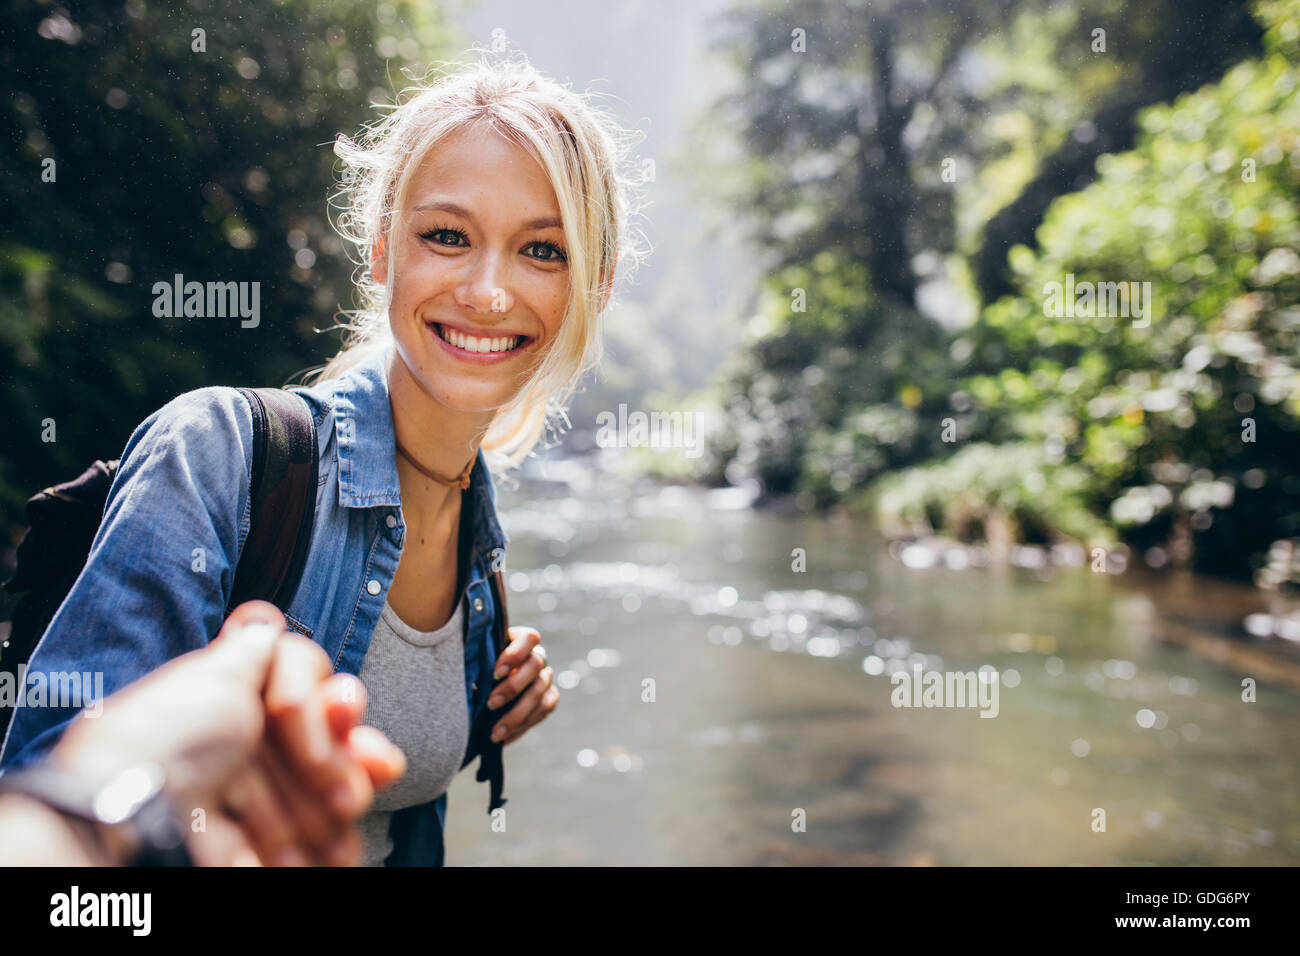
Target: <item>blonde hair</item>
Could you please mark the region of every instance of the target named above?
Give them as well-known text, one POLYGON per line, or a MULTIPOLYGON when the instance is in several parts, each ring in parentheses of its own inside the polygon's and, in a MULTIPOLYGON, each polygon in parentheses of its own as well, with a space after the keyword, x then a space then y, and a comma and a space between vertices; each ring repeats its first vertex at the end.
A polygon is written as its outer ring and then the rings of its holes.
POLYGON ((381 242, 390 251, 413 178, 427 153, 448 135, 485 121, 534 157, 549 178, 560 208, 568 256, 569 302, 552 345, 525 385, 497 412, 481 446, 494 473, 521 465, 549 425, 558 430, 556 419, 568 424, 565 407, 583 374, 598 363, 603 347, 598 316, 613 298, 614 279, 632 273, 643 254, 629 225, 641 183, 623 172, 634 137, 589 100, 592 94, 579 94, 538 73, 521 53, 496 61, 485 50, 471 49, 472 60, 436 64, 427 76, 401 92, 387 115, 366 128, 356 140, 339 135, 334 152, 344 163, 341 186, 330 200, 341 212, 334 227, 350 244, 357 270, 353 277, 361 302, 349 321, 330 327, 346 329, 345 346, 321 368, 305 376, 305 385, 338 378, 362 360, 392 345, 388 313, 395 269, 388 268, 385 285, 370 277, 372 254, 381 242))

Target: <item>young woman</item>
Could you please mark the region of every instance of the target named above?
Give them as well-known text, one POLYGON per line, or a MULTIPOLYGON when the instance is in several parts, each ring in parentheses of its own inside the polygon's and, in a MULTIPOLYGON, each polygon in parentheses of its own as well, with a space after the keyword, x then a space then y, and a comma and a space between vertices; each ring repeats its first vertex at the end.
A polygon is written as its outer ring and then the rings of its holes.
MULTIPOLYGON (((489 581, 506 556, 489 468, 505 469, 522 462, 599 354, 598 316, 608 303, 621 250, 628 240, 629 186, 620 173, 627 141, 614 123, 584 97, 538 75, 524 60, 495 65, 483 59, 415 89, 357 141, 340 138, 335 151, 346 163, 339 230, 357 248, 362 301, 347 346, 305 386, 294 389, 314 414, 320 456, 315 523, 301 583, 286 611, 287 623, 325 648, 337 672, 359 675, 368 693, 367 719, 407 754, 407 773, 377 798, 361 829, 368 864, 441 865, 447 786, 475 756, 500 789, 499 750, 550 714, 559 699, 534 629, 510 628, 510 646, 498 658, 491 631, 501 610, 489 581), (499 716, 491 740, 471 740, 469 731, 485 707, 499 716)), ((106 695, 219 632, 249 524, 252 410, 238 389, 209 386, 177 397, 138 426, 125 449, 88 562, 33 654, 28 672, 103 671, 106 695)), ((21 766, 49 751, 73 713, 44 707, 18 710, 5 742, 0 767, 21 766)))

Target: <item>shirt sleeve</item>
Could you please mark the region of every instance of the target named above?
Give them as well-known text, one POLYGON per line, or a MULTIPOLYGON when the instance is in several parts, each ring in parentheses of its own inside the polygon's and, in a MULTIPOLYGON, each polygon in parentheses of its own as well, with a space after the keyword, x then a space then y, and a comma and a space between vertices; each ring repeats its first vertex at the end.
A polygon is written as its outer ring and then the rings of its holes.
POLYGON ((106 499, 104 513, 83 568, 34 651, 17 692, 24 705, 16 709, 0 755, 0 768, 21 767, 46 755, 90 696, 96 702, 173 658, 206 645, 220 630, 249 521, 252 450, 252 412, 245 397, 234 387, 207 387, 184 393, 150 415, 131 435, 106 499), (68 690, 84 688, 79 702, 68 690), (43 682, 45 701, 35 693, 43 682))

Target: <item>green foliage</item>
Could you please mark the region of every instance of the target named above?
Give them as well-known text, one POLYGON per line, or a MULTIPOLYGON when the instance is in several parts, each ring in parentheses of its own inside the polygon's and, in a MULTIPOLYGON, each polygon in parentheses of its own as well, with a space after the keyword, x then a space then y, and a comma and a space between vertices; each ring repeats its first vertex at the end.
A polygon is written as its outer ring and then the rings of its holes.
POLYGON ((1039 233, 1039 252, 1020 249, 1013 258, 1021 293, 989 306, 972 334, 974 363, 987 368, 966 383, 978 406, 990 418, 989 436, 1043 442, 1057 459, 1084 467, 1099 514, 1136 543, 1188 549, 1196 567, 1246 575, 1272 541, 1300 533, 1300 369, 1300 310, 1295 306, 1300 290, 1300 73, 1292 53, 1298 4, 1272 4, 1267 56, 1235 67, 1218 83, 1142 114, 1142 137, 1132 152, 1102 158, 1098 182, 1054 203, 1039 233), (1063 283, 1067 273, 1080 281, 1149 281, 1154 304, 1148 327, 1130 319, 1046 315, 1047 283, 1063 283))
POLYGON ((1040 445, 1028 443, 991 444, 977 443, 964 447, 945 461, 899 472, 882 479, 869 492, 886 532, 894 536, 924 536, 940 528, 962 541, 980 541, 996 535, 993 526, 1003 527, 1013 540, 1047 544, 1062 536, 1091 544, 1109 545, 1115 540, 1110 528, 1089 506, 1091 477, 1083 466, 1053 463, 1040 445))
POLYGON ((764 326, 726 376, 721 398, 722 425, 712 436, 708 471, 715 480, 755 474, 769 493, 808 492, 823 501, 832 500, 858 484, 918 457, 921 448, 934 449, 934 443, 918 436, 915 420, 948 402, 942 330, 931 320, 911 310, 886 305, 870 295, 865 271, 860 265, 823 251, 809 263, 786 267, 768 283, 757 313, 764 326), (792 302, 802 294, 805 312, 791 312, 792 302))
MULTIPOLYGON (((1123 540, 1204 570, 1245 576, 1261 566, 1274 541, 1300 536, 1300 99, 1300 0, 1266 0, 1254 9, 1264 31, 1264 53, 1228 69, 1218 81, 1137 114, 1138 134, 1132 150, 1101 155, 1092 185, 1061 190, 1037 230, 1036 248, 1014 247, 1009 257, 1016 293, 984 305, 974 325, 948 335, 884 294, 860 256, 833 257, 838 282, 813 270, 814 253, 775 274, 763 311, 769 327, 732 371, 724 404, 731 424, 717 448, 714 477, 758 476, 769 493, 810 492, 818 502, 845 500, 866 504, 892 535, 946 533, 973 541, 997 528, 1022 540, 1108 544, 1123 540), (1050 283, 1067 283, 1149 283, 1151 301, 1145 317, 1068 315, 1049 309, 1050 283), (779 297, 805 281, 810 291, 807 314, 794 313, 779 297)), ((1025 52, 1031 68, 1019 89, 998 80, 980 92, 995 104, 969 152, 988 157, 973 190, 958 188, 958 254, 972 255, 979 222, 1005 203, 1076 120, 1080 90, 1055 115, 1040 102, 1052 70, 1049 49, 1084 21, 1058 7, 1043 13, 1026 4, 1008 32, 982 42, 981 53, 996 62, 1007 39, 1037 22, 1053 40, 1025 52)), ((1148 61, 1131 51, 1081 76, 1092 92, 1153 81, 1150 71, 1175 60, 1167 50, 1148 61)))

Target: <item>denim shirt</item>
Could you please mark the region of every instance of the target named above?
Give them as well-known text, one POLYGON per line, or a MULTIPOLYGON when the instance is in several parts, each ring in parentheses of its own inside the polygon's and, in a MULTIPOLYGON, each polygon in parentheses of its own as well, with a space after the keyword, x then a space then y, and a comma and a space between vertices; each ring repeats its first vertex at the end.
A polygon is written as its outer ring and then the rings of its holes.
MULTIPOLYGON (((103 672, 103 694, 111 694, 180 654, 205 646, 223 624, 238 559, 251 526, 252 411, 238 389, 215 385, 182 394, 145 419, 127 442, 86 564, 33 653, 27 673, 40 672, 103 672)), ((401 557, 405 532, 386 370, 392 348, 366 358, 336 379, 293 389, 310 403, 318 432, 319 468, 315 522, 301 583, 286 612, 287 624, 325 648, 336 671, 358 675, 401 557)), ((473 527, 463 597, 468 611, 464 638, 466 702, 472 728, 492 687, 496 653, 492 634, 497 611, 489 576, 504 564, 506 538, 496 518, 494 487, 481 449, 465 501, 473 527)), ((394 846, 387 865, 442 865, 446 793, 431 802, 395 812, 390 829, 394 846)), ((78 709, 74 706, 26 706, 16 711, 0 755, 2 769, 26 765, 48 753, 78 709)), ((479 755, 471 740, 461 769, 479 755)))

